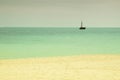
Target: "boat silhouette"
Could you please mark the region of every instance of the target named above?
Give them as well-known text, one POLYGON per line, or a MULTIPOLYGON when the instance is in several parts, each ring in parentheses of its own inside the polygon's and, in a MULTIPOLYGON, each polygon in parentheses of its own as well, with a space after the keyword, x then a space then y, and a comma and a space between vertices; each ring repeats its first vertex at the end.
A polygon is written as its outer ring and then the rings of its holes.
POLYGON ((83 27, 83 22, 81 20, 81 27, 78 29, 83 30, 87 29, 85 28, 87 27, 83 27))

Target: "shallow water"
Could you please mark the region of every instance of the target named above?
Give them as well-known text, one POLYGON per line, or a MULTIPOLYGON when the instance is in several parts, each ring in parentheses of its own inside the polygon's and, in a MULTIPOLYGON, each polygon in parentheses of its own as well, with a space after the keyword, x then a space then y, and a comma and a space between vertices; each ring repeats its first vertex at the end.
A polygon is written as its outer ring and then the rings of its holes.
POLYGON ((58 56, 63 56, 72 55, 89 54, 120 54, 120 28, 89 28, 85 30, 80 30, 77 28, 0 28, 0 58, 18 58, 35 57, 39 57, 58 56))

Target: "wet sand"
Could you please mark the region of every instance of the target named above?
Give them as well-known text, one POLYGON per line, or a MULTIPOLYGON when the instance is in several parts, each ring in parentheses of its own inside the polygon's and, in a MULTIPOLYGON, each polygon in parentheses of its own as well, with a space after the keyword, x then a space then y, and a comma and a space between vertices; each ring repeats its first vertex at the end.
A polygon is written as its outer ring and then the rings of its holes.
POLYGON ((75 56, 57 57, 53 57, 39 58, 35 58, 17 59, 0 59, 0 80, 120 80, 120 55, 81 55, 79 56, 75 56))

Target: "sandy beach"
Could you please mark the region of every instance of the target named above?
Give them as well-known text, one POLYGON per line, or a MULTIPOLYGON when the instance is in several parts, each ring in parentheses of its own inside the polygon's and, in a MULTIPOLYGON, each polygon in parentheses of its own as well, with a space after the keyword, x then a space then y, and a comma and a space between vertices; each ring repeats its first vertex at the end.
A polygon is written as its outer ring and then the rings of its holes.
POLYGON ((0 80, 120 80, 120 55, 81 55, 79 56, 75 56, 57 57, 53 57, 39 58, 35 58, 17 59, 0 59, 0 80))

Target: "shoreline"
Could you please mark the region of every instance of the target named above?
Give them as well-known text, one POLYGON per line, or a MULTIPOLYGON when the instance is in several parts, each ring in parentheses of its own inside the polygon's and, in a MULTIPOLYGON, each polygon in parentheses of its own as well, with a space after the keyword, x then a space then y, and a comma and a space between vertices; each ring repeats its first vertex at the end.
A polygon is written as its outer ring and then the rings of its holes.
POLYGON ((54 57, 35 58, 19 59, 0 59, 0 71, 1 71, 0 75, 0 79, 3 80, 79 80, 77 79, 86 80, 119 80, 120 78, 120 55, 105 55, 101 54, 103 55, 86 55, 72 56, 54 57))

